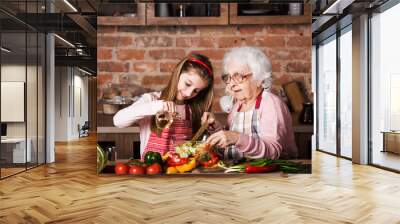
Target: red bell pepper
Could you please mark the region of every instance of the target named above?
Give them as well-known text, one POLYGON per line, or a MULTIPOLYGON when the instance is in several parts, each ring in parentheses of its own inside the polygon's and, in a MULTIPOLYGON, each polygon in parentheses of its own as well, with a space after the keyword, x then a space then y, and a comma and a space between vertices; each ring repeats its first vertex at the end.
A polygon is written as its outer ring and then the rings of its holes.
POLYGON ((188 158, 181 158, 179 154, 177 153, 173 153, 168 157, 167 162, 168 166, 171 167, 179 166, 185 164, 189 162, 188 158))
POLYGON ((211 167, 218 163, 219 159, 217 155, 217 154, 210 152, 208 154, 210 158, 208 159, 210 160, 202 161, 201 160, 201 165, 206 168, 211 167))
POLYGON ((265 166, 254 166, 247 164, 245 170, 246 173, 263 173, 270 172, 274 171, 278 169, 278 165, 274 164, 267 165, 265 166))

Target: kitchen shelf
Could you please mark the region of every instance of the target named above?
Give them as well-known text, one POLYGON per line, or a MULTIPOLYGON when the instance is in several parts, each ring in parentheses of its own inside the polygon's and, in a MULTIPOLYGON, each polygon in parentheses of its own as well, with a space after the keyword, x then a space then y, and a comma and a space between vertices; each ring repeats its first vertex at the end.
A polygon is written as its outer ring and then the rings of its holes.
POLYGON ((99 16, 97 18, 97 24, 99 25, 110 26, 124 26, 122 25, 131 26, 141 26, 146 25, 145 12, 145 7, 146 9, 145 3, 141 3, 115 4, 110 3, 103 6, 103 7, 107 7, 107 5, 114 6, 112 7, 124 6, 128 8, 132 7, 132 9, 135 9, 129 12, 125 13, 129 16, 118 15, 120 14, 115 15, 104 13, 99 12, 99 16))
POLYGON ((294 16, 290 15, 239 15, 238 10, 238 3, 231 3, 229 6, 229 23, 237 25, 246 24, 310 24, 312 20, 311 5, 306 2, 303 6, 303 15, 294 16))
POLYGON ((146 24, 149 25, 162 25, 160 26, 167 25, 227 25, 229 20, 229 7, 228 3, 220 3, 220 11, 219 16, 214 16, 194 17, 196 16, 190 17, 160 17, 156 16, 155 3, 148 3, 146 7, 146 24))

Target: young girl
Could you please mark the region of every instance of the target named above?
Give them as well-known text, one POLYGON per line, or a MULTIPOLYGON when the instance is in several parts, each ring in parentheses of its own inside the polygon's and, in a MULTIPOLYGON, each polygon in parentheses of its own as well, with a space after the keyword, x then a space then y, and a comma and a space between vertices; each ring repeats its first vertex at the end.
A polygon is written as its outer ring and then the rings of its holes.
POLYGON ((141 157, 143 158, 146 152, 151 151, 159 152, 162 155, 169 151, 174 151, 174 145, 182 142, 191 139, 193 131, 197 131, 201 124, 201 118, 204 112, 210 111, 213 99, 213 71, 212 66, 208 58, 199 54, 192 54, 180 61, 175 68, 167 86, 160 92, 146 93, 136 102, 130 106, 119 111, 114 117, 114 125, 121 128, 130 126, 134 123, 138 124, 140 129, 141 151, 141 157), (155 116, 157 112, 164 112, 162 111, 177 114, 169 128, 165 128, 161 133, 157 133, 157 129, 155 121, 155 116))

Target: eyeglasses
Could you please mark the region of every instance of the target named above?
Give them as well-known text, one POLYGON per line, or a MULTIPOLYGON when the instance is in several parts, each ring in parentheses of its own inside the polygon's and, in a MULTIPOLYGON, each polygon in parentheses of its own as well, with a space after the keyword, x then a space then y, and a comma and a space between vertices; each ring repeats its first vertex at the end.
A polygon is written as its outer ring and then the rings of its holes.
POLYGON ((252 73, 243 74, 237 73, 232 74, 234 75, 230 75, 226 73, 227 74, 222 74, 221 79, 222 77, 222 81, 226 84, 228 84, 232 81, 238 84, 242 83, 246 78, 252 75, 252 73))

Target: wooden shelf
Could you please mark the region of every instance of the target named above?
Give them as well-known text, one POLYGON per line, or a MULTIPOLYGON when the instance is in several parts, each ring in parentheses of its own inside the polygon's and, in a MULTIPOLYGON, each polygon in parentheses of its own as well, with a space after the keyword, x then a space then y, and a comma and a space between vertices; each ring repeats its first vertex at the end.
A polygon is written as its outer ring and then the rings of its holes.
POLYGON ((237 12, 238 7, 238 3, 220 3, 220 16, 216 17, 155 17, 155 3, 138 3, 137 13, 135 17, 113 16, 98 16, 97 21, 98 25, 111 26, 133 26, 156 25, 160 26, 183 25, 238 25, 247 24, 252 25, 275 24, 311 24, 312 19, 311 4, 304 4, 304 10, 303 15, 298 16, 282 15, 260 16, 239 16, 237 12))
POLYGON ((122 25, 131 26, 141 26, 146 25, 145 13, 145 9, 146 7, 145 3, 137 3, 137 10, 136 15, 135 17, 119 16, 98 16, 97 19, 97 23, 98 25, 109 26, 124 26, 122 25))
POLYGON ((309 4, 304 4, 304 10, 303 15, 297 16, 284 15, 280 16, 276 15, 266 16, 238 16, 238 3, 231 3, 229 6, 229 24, 233 24, 237 25, 246 24, 252 25, 261 24, 311 24, 312 20, 311 5, 309 4))
POLYGON ((160 26, 167 25, 228 25, 229 9, 229 5, 226 3, 220 3, 220 17, 155 17, 155 3, 148 3, 146 9, 146 24, 149 25, 162 25, 160 26))

